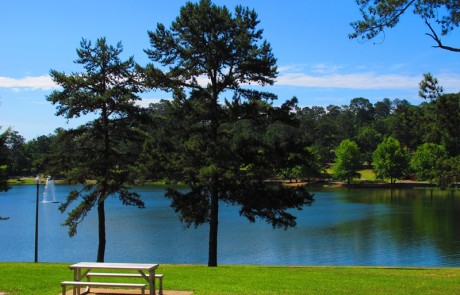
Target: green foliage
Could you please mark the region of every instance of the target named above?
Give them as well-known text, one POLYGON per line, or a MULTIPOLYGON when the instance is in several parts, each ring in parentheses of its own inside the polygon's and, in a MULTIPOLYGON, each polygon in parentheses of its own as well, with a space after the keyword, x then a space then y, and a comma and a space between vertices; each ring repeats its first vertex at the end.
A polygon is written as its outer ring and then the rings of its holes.
MULTIPOLYGON (((0 165, 0 192, 4 192, 10 189, 9 188, 7 181, 8 178, 7 173, 7 168, 9 168, 5 165, 0 165)), ((8 217, 4 217, 0 216, 0 221, 9 219, 8 217)))
MULTIPOLYGON (((50 168, 48 164, 50 160, 50 157, 53 152, 53 149, 56 145, 55 141, 57 136, 49 134, 50 135, 42 135, 35 138, 25 143, 25 150, 30 162, 30 167, 24 168, 24 170, 29 171, 33 176, 40 173, 51 174, 56 177, 60 176, 60 173, 56 174, 46 169, 50 168)), ((60 132, 57 129, 56 132, 60 132)))
POLYGON ((401 145, 407 147, 412 150, 416 150, 416 147, 423 143, 423 137, 426 131, 425 114, 424 109, 418 106, 411 105, 407 100, 399 100, 395 102, 394 111, 394 115, 387 121, 388 125, 388 136, 391 136, 397 139, 401 145))
MULTIPOLYGON (((7 181, 8 181, 8 167, 9 166, 5 165, 6 159, 5 155, 7 150, 6 143, 7 137, 11 129, 7 129, 7 130, 1 133, 0 136, 0 192, 5 192, 9 190, 10 188, 7 181)), ((1 217, 0 215, 0 221, 9 219, 6 217, 1 217)))
POLYGON ((314 141, 313 146, 319 155, 324 164, 332 162, 334 158, 334 150, 340 143, 344 139, 355 137, 355 125, 356 119, 354 115, 348 107, 338 107, 340 106, 329 105, 321 112, 316 106, 311 115, 315 116, 315 124, 302 132, 313 132, 311 136, 314 141))
MULTIPOLYGON (((200 88, 197 79, 200 75, 205 75, 213 87, 213 95, 217 95, 229 88, 245 97, 258 96, 263 94, 240 88, 239 85, 246 83, 255 83, 260 85, 273 84, 276 73, 276 64, 269 43, 262 40, 262 30, 257 29, 258 21, 256 12, 240 6, 236 6, 234 16, 229 12, 225 6, 219 7, 207 0, 203 0, 195 4, 190 2, 181 8, 180 15, 171 25, 169 30, 162 24, 158 24, 155 32, 149 32, 152 49, 145 50, 151 60, 170 67, 169 73, 163 73, 152 65, 147 68, 147 72, 153 87, 165 87, 166 89, 186 87, 200 88)), ((274 97, 270 93, 267 97, 274 97)))
POLYGON ((442 158, 438 160, 436 164, 438 168, 435 172, 435 180, 438 185, 443 189, 445 189, 457 183, 457 186, 460 179, 460 154, 459 156, 447 158, 442 158))
POLYGON ((407 157, 398 140, 392 137, 389 137, 385 139, 378 145, 373 155, 373 167, 377 177, 381 179, 390 178, 390 182, 393 183, 404 175, 407 169, 408 165, 408 161, 407 157))
POLYGON ((16 131, 10 130, 7 135, 5 143, 7 147, 7 159, 6 164, 8 167, 8 174, 11 176, 21 176, 28 175, 29 170, 31 165, 30 161, 29 156, 25 147, 25 138, 16 131))
POLYGON ((336 179, 343 180, 347 180, 348 185, 353 178, 360 177, 358 170, 362 168, 361 159, 361 153, 357 144, 353 141, 346 139, 341 142, 339 146, 335 150, 335 162, 333 166, 333 174, 336 179))
POLYGON ((440 86, 438 80, 435 78, 429 73, 425 73, 424 75, 424 79, 419 83, 420 90, 419 92, 419 96, 425 99, 435 100, 441 96, 443 92, 444 91, 442 86, 440 86))
POLYGON ((291 183, 293 179, 297 180, 301 179, 305 179, 310 182, 313 179, 322 177, 322 173, 325 169, 320 157, 317 151, 311 147, 307 147, 298 151, 289 153, 288 157, 284 160, 284 164, 280 164, 280 166, 285 168, 277 168, 275 169, 279 171, 278 174, 282 179, 289 180, 291 183))
POLYGON ((351 100, 349 105, 349 109, 352 113, 354 117, 354 121, 356 128, 363 126, 368 124, 373 120, 375 112, 375 108, 369 100, 361 97, 357 98, 355 98, 351 100))
POLYGON ((446 149, 450 156, 455 156, 460 155, 460 93, 455 94, 451 93, 442 95, 432 102, 433 110, 429 119, 432 119, 432 126, 431 131, 429 134, 430 138, 428 140, 445 146, 446 149))
POLYGON ((368 125, 359 129, 358 134, 355 138, 355 140, 359 147, 362 154, 362 160, 366 162, 369 166, 372 161, 372 155, 375 150, 377 146, 382 140, 382 134, 373 127, 368 125))
POLYGON ((359 6, 362 16, 362 20, 357 21, 350 23, 355 32, 349 34, 349 38, 358 38, 363 41, 371 40, 384 33, 385 29, 394 27, 399 23, 400 17, 412 8, 412 12, 422 18, 428 29, 427 35, 431 37, 436 43, 435 47, 441 48, 449 51, 460 52, 460 48, 444 45, 436 29, 444 36, 450 33, 459 26, 460 19, 458 16, 460 12, 460 2, 456 1, 422 0, 405 0, 401 1, 389 0, 355 0, 359 6), (436 24, 440 28, 435 27, 436 24))
POLYGON ((9 187, 7 182, 8 178, 8 166, 6 165, 7 159, 7 153, 8 149, 6 145, 7 138, 10 132, 10 128, 6 130, 0 134, 0 192, 8 191, 9 187))
POLYGON ((66 211, 73 202, 82 201, 71 209, 64 224, 69 226, 69 236, 76 234, 78 225, 93 207, 97 206, 99 222, 99 243, 97 261, 104 261, 105 249, 105 210, 104 203, 105 199, 111 196, 117 196, 125 205, 135 205, 142 208, 144 205, 137 193, 129 192, 128 186, 131 181, 130 176, 130 165, 136 158, 137 154, 129 148, 131 142, 137 138, 134 115, 138 114, 134 102, 139 99, 135 94, 140 90, 134 61, 132 57, 125 61, 121 61, 119 57, 123 50, 122 43, 118 43, 116 47, 107 45, 105 38, 99 38, 94 46, 91 42, 83 39, 80 44, 81 48, 77 49, 78 58, 75 62, 82 65, 86 72, 67 74, 52 70, 51 75, 55 83, 61 86, 63 90, 55 90, 46 99, 57 106, 57 114, 69 119, 75 118, 92 113, 96 118, 86 124, 72 130, 60 130, 51 163, 55 171, 64 174, 69 183, 79 183, 84 185, 81 190, 71 192, 66 201, 60 207, 61 212, 66 211), (95 180, 95 184, 86 184, 87 179, 95 180))
POLYGON ((419 180, 427 180, 431 181, 435 179, 437 171, 440 169, 437 167, 438 161, 441 161, 447 157, 447 154, 444 147, 442 145, 438 145, 431 143, 425 143, 418 147, 410 162, 410 168, 414 171, 416 175, 419 180))
POLYGON ((217 266, 218 207, 220 201, 242 205, 241 214, 253 221, 257 218, 262 218, 276 227, 286 227, 295 225, 295 217, 286 210, 311 204, 313 197, 301 189, 270 186, 264 182, 280 169, 290 168, 289 157, 304 149, 289 130, 293 120, 292 110, 295 106, 296 100, 289 101, 276 108, 269 104, 276 97, 272 94, 242 87, 246 84, 272 85, 276 76, 276 60, 272 54, 270 44, 262 38, 262 30, 256 27, 259 23, 256 12, 238 5, 232 15, 225 6, 220 7, 207 0, 202 0, 196 3, 189 2, 181 8, 180 14, 168 29, 162 24, 158 24, 155 32, 148 32, 152 48, 145 51, 153 62, 158 63, 161 67, 151 64, 146 67, 144 73, 148 87, 165 89, 174 93, 174 100, 153 111, 154 122, 162 131, 156 131, 169 137, 160 139, 161 143, 152 138, 146 147, 154 150, 145 159, 154 159, 156 155, 167 160, 160 165, 173 182, 182 181, 191 189, 187 192, 170 189, 166 195, 172 199, 172 205, 187 225, 197 225, 210 222, 209 266, 217 266), (225 92, 234 94, 231 99, 221 97, 225 92), (207 78, 206 85, 197 81, 203 77, 207 78))

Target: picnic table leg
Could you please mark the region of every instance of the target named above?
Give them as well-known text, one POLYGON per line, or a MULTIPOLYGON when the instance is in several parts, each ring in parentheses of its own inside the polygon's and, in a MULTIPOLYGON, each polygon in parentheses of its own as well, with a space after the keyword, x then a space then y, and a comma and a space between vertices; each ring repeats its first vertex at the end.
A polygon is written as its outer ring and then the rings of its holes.
MULTIPOLYGON (((74 281, 80 280, 80 270, 78 269, 74 269, 74 281)), ((76 295, 77 295, 77 288, 76 286, 72 286, 73 293, 71 294, 76 295)), ((78 294, 80 294, 79 289, 78 287, 78 294)))
POLYGON ((149 281, 150 293, 148 294, 152 295, 156 294, 155 291, 155 269, 153 269, 149 271, 149 281))
MULTIPOLYGON (((82 273, 80 268, 76 268, 75 270, 74 268, 74 281, 82 281, 83 279, 82 273)), ((74 284, 73 289, 73 295, 80 295, 81 293, 80 286, 75 286, 74 284)), ((87 286, 85 292, 84 290, 84 294, 89 293, 91 287, 87 286)), ((89 269, 85 272, 84 276, 86 276, 86 273, 90 271, 89 269)), ((89 282, 89 278, 88 276, 88 280, 89 282)))

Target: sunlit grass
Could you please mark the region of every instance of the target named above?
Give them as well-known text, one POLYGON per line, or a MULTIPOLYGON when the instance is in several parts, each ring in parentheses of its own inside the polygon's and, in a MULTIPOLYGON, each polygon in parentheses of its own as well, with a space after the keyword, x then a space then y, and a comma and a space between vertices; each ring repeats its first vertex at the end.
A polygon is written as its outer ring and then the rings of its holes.
POLYGON ((360 170, 359 172, 361 176, 360 180, 367 181, 375 181, 376 179, 375 173, 374 173, 372 169, 362 169, 364 170, 360 170))
MULTIPOLYGON (((363 169, 358 171, 358 172, 361 175, 359 179, 357 178, 352 180, 353 183, 366 182, 373 182, 378 181, 374 172, 372 169, 363 169)), ((330 177, 328 178, 333 178, 333 173, 332 168, 328 168, 327 170, 326 168, 326 174, 330 177)))
MULTIPOLYGON (((186 290, 193 291, 195 295, 274 294, 409 294, 456 294, 460 285, 460 268, 388 268, 366 267, 285 267, 224 265, 216 268, 211 268, 201 265, 160 265, 158 272, 165 274, 164 283, 165 290, 186 290)), ((9 294, 20 295, 36 294, 41 295, 60 294, 60 281, 71 280, 73 275, 67 264, 35 263, 0 263, 0 291, 5 291, 9 294)))

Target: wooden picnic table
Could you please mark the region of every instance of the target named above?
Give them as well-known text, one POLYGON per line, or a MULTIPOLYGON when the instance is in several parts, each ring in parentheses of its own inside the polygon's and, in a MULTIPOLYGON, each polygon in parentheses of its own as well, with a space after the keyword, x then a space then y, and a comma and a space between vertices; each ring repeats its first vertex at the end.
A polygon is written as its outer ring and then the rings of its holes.
MULTIPOLYGON (((158 268, 159 264, 133 263, 112 263, 90 262, 81 262, 69 266, 70 269, 74 271, 74 281, 81 282, 86 278, 89 282, 92 277, 96 276, 105 277, 141 277, 145 279, 149 285, 149 294, 155 294, 155 270, 158 268), (94 272, 94 270, 98 270, 111 271, 116 270, 133 271, 130 273, 109 272, 107 273, 94 272)), ((74 285, 74 294, 80 294, 79 286, 74 285)))

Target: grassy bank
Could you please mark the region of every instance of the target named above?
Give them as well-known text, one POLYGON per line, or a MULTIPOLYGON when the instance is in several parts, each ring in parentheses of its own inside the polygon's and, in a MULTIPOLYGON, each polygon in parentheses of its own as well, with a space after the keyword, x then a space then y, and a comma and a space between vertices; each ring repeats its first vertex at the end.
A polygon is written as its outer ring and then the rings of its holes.
MULTIPOLYGON (((195 295, 236 294, 364 294, 457 294, 460 287, 460 268, 386 268, 364 267, 277 267, 255 266, 220 266, 216 268, 209 268, 205 266, 187 265, 160 265, 159 272, 165 274, 164 285, 165 290, 188 290, 193 291, 195 295)), ((72 280, 72 272, 67 268, 68 264, 32 263, 0 263, 0 290, 8 294, 21 295, 37 294, 56 295, 60 293, 60 280, 72 280)))

